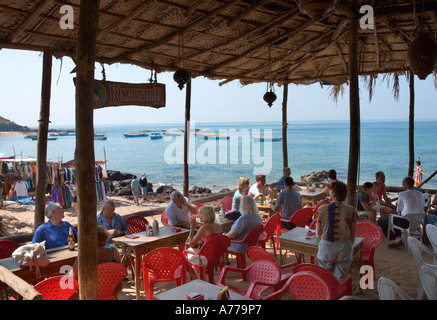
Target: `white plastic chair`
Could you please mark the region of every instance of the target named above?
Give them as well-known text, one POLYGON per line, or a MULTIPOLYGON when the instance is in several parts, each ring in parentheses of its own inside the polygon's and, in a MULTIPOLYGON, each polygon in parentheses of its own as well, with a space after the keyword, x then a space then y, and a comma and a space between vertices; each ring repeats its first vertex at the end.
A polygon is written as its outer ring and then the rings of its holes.
POLYGON ((380 300, 398 300, 397 297, 400 300, 414 300, 414 299, 405 293, 395 282, 388 278, 384 277, 380 277, 378 281, 377 288, 378 286, 378 292, 380 300))
MULTIPOLYGON (((437 226, 431 224, 427 224, 426 227, 426 233, 429 240, 433 248, 433 251, 437 253, 437 226)), ((434 264, 437 264, 437 256, 434 260, 434 264)))
POLYGON ((401 232, 402 239, 404 243, 406 252, 409 253, 409 250, 407 241, 408 237, 415 233, 419 233, 419 238, 422 242, 422 227, 426 213, 422 212, 423 213, 414 213, 408 214, 404 216, 393 214, 389 214, 389 221, 387 230, 386 241, 386 247, 388 247, 388 243, 391 230, 393 233, 395 229, 400 230, 401 232), (394 218, 399 219, 404 219, 409 221, 409 228, 403 228, 394 224, 394 218))
MULTIPOLYGON (((424 261, 423 252, 427 253, 429 255, 435 259, 437 257, 437 253, 434 252, 429 249, 421 242, 417 239, 413 237, 410 236, 408 239, 408 244, 413 255, 418 266, 419 271, 422 266, 426 266, 433 270, 437 271, 437 265, 427 263, 424 261)), ((417 299, 420 300, 423 298, 424 294, 423 286, 421 281, 419 281, 418 291, 417 295, 417 299)))
POLYGON ((426 266, 422 266, 420 269, 420 280, 424 289, 425 292, 428 298, 428 300, 437 300, 437 271, 433 270, 430 268, 426 266))

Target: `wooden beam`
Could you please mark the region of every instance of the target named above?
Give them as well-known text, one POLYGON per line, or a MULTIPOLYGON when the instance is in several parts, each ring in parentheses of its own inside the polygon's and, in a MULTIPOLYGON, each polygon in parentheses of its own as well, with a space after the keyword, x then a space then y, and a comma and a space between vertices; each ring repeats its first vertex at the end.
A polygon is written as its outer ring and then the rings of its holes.
POLYGON ((409 74, 409 91, 410 95, 409 102, 409 161, 408 176, 413 177, 414 173, 415 160, 414 151, 414 118, 415 102, 414 73, 410 71, 409 74))
POLYGON ((349 156, 347 182, 348 190, 346 202, 356 208, 356 192, 358 173, 358 169, 360 150, 360 110, 359 87, 359 81, 358 77, 359 73, 358 56, 358 19, 350 19, 349 36, 349 59, 350 103, 350 129, 349 156))
POLYGON ((79 249, 78 253, 79 287, 79 295, 81 300, 98 300, 99 295, 98 290, 97 255, 96 251, 97 245, 97 220, 96 216, 97 208, 97 201, 94 172, 95 165, 94 144, 93 102, 94 94, 94 68, 99 16, 99 0, 80 0, 80 9, 77 48, 77 60, 84 61, 90 69, 76 73, 76 143, 75 158, 77 183, 78 211, 78 237, 79 249))
POLYGON ((121 57, 129 57, 133 55, 143 51, 150 50, 157 47, 162 44, 170 42, 173 39, 179 36, 179 33, 184 33, 190 29, 198 25, 215 16, 221 12, 226 10, 241 0, 233 0, 229 2, 214 10, 213 10, 204 16, 199 18, 184 26, 179 29, 178 31, 170 33, 162 38, 152 43, 146 44, 122 54, 121 57))
POLYGON ((282 142, 283 164, 283 168, 288 167, 288 155, 287 136, 287 130, 288 124, 287 119, 287 115, 288 93, 289 85, 288 83, 283 85, 283 92, 282 113, 282 142))
POLYGON ((21 25, 12 33, 7 37, 8 41, 12 42, 16 41, 18 37, 22 35, 23 33, 30 25, 35 23, 35 19, 43 12, 49 7, 52 5, 54 0, 44 0, 40 5, 29 14, 21 25))
POLYGON ((37 152, 37 164, 36 185, 35 204, 34 227, 35 231, 40 225, 44 223, 45 219, 44 211, 45 206, 47 175, 47 142, 49 125, 52 75, 52 55, 50 51, 46 50, 43 54, 42 83, 41 95, 40 116, 38 129, 37 152))
POLYGON ((20 295, 25 300, 43 300, 43 296, 31 285, 10 271, 6 268, 0 264, 0 287, 4 283, 14 291, 20 295))
POLYGON ((191 109, 191 84, 193 80, 191 79, 186 85, 186 90, 185 113, 185 120, 184 143, 184 151, 183 174, 183 192, 184 196, 189 197, 189 167, 188 163, 189 153, 190 133, 191 133, 190 127, 191 109))

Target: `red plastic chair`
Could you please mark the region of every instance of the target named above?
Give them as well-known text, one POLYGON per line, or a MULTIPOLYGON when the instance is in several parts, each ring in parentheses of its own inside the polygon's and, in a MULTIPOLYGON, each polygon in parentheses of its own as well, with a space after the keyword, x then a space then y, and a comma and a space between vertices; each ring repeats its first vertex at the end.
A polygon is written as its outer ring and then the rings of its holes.
POLYGON ((199 208, 203 207, 203 204, 195 202, 193 204, 198 208, 196 209, 201 209, 199 208))
POLYGON ((348 295, 352 295, 352 279, 350 275, 345 276, 340 282, 327 270, 319 266, 312 264, 304 263, 297 265, 294 269, 294 273, 296 274, 300 272, 311 272, 315 273, 324 279, 330 288, 331 294, 331 300, 337 300, 343 296, 348 295))
MULTIPOLYGON (((247 253, 247 257, 253 262, 260 260, 269 260, 276 263, 276 261, 265 249, 256 246, 248 247, 247 253)), ((275 291, 280 289, 285 283, 294 273, 294 267, 299 264, 296 262, 283 265, 278 265, 280 269, 281 273, 281 279, 277 287, 275 287, 275 291)))
POLYGON ((278 266, 274 261, 268 260, 257 260, 248 267, 244 269, 228 267, 223 267, 216 285, 222 287, 228 286, 229 289, 239 294, 244 295, 253 299, 261 299, 263 293, 269 288, 273 288, 277 286, 281 277, 281 272, 278 266), (241 290, 227 284, 225 282, 226 277, 228 272, 237 272, 242 274, 242 277, 247 277, 249 275, 250 282, 247 290, 241 290))
POLYGON ((156 282, 171 282, 175 281, 177 286, 185 284, 187 280, 187 260, 182 252, 173 248, 165 247, 161 248, 158 248, 151 251, 144 256, 142 261, 143 275, 143 281, 145 293, 145 300, 153 300, 154 296, 154 287, 156 282))
POLYGON ((313 220, 310 225, 309 228, 310 229, 315 230, 316 228, 317 223, 317 219, 313 219, 313 220))
POLYGON ((20 245, 15 242, 8 240, 0 240, 0 259, 8 258, 12 256, 12 254, 20 245))
POLYGON ((303 271, 296 273, 290 277, 284 286, 279 290, 268 296, 263 299, 266 300, 280 300, 282 295, 288 292, 292 296, 293 300, 332 300, 331 290, 329 286, 325 280, 317 274, 313 272, 303 271))
POLYGON ((169 221, 165 211, 164 209, 161 214, 161 223, 165 226, 169 226, 169 221))
POLYGON ((99 296, 99 300, 118 300, 117 293, 114 291, 120 283, 128 274, 126 268, 122 264, 113 262, 106 262, 98 265, 98 282, 99 296))
POLYGON ((134 215, 126 218, 125 221, 128 226, 128 234, 132 234, 146 231, 146 229, 149 224, 146 218, 143 217, 138 215, 134 215))
MULTIPOLYGON (((281 219, 281 222, 284 222, 293 223, 298 227, 303 227, 308 226, 311 224, 313 215, 313 208, 309 207, 305 207, 307 208, 302 208, 295 212, 289 220, 281 219)), ((280 224, 279 222, 277 229, 277 246, 279 246, 279 241, 278 237, 281 233, 281 231, 285 231, 286 233, 290 229, 282 228, 281 223, 280 224)))
POLYGON ((35 285, 35 289, 43 296, 43 300, 76 300, 77 292, 78 288, 78 284, 77 280, 71 277, 65 276, 53 276, 55 277, 48 278, 40 282, 35 285))
POLYGON ((192 262, 188 259, 188 265, 199 272, 199 279, 206 281, 206 270, 208 270, 208 281, 213 284, 215 283, 214 278, 214 267, 219 266, 221 270, 223 267, 223 256, 225 252, 230 245, 231 241, 227 236, 223 235, 218 235, 205 242, 198 253, 190 250, 185 250, 184 253, 187 257, 189 254, 193 254, 201 256, 206 257, 207 263, 203 265, 196 264, 192 262))
POLYGON ((281 215, 278 213, 269 218, 265 224, 262 232, 258 240, 258 246, 259 246, 265 249, 266 247, 266 242, 271 239, 273 246, 274 254, 275 258, 277 257, 276 252, 276 248, 274 238, 274 234, 281 219, 281 215))
POLYGON ((227 196, 225 196, 222 200, 222 205, 223 209, 227 212, 229 212, 233 211, 232 209, 232 205, 233 199, 231 197, 227 196))
POLYGON ((327 204, 331 202, 331 200, 327 199, 324 199, 320 200, 314 208, 313 210, 313 214, 316 214, 317 210, 318 212, 319 207, 325 204, 327 204))
MULTIPOLYGON (((248 247, 257 245, 258 240, 260 235, 263 230, 263 226, 264 225, 260 224, 251 229, 246 235, 243 240, 231 240, 231 243, 246 243, 248 247)), ((226 255, 227 254, 235 255, 237 260, 237 267, 241 269, 245 269, 246 267, 246 253, 243 253, 231 247, 228 247, 226 251, 226 255)), ((246 281, 246 274, 243 274, 243 280, 246 281)))
MULTIPOLYGON (((356 228, 356 236, 359 237, 364 238, 363 242, 362 255, 362 261, 363 265, 368 265, 372 266, 373 270, 375 270, 374 261, 374 256, 375 250, 383 241, 383 235, 382 231, 377 224, 370 221, 358 221, 356 228)), ((374 273, 374 278, 376 281, 375 271, 374 273)))

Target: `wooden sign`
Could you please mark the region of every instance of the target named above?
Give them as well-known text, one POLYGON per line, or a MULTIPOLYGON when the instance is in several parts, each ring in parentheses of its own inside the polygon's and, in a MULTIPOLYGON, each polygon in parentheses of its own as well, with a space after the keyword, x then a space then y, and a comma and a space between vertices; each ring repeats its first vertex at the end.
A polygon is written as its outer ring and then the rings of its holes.
POLYGON ((145 106, 156 108, 160 108, 165 107, 166 97, 165 84, 153 83, 146 83, 138 84, 115 82, 95 80, 94 97, 94 109, 96 109, 113 106, 113 107, 130 105, 145 106))

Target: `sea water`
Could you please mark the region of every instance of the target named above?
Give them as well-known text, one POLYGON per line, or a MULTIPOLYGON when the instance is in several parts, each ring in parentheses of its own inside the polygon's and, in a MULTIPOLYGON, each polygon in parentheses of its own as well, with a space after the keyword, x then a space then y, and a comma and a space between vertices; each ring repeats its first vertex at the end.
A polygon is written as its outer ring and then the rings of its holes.
MULTIPOLYGON (((253 184, 257 173, 267 173, 267 183, 276 182, 283 173, 282 141, 254 141, 254 137, 277 137, 282 135, 282 122, 262 122, 250 123, 238 122, 236 123, 190 123, 191 132, 190 137, 189 179, 190 189, 194 186, 209 187, 213 192, 225 188, 235 189, 239 176, 247 176, 253 184), (212 139, 206 140, 194 134, 197 130, 210 130, 216 133, 228 135, 230 139, 212 139)), ((161 185, 169 185, 181 189, 183 178, 183 136, 184 124, 146 124, 142 125, 117 125, 95 126, 95 130, 104 132, 108 140, 95 140, 95 160, 107 160, 107 169, 140 175, 143 171, 147 173, 148 181, 152 183, 154 190, 161 185), (125 138, 123 134, 146 130, 160 132, 170 129, 180 129, 182 134, 178 136, 166 136, 162 139, 153 140, 149 137, 125 138)), ((302 175, 315 171, 335 169, 340 180, 346 181, 349 155, 349 121, 330 121, 328 122, 289 122, 287 128, 288 162, 294 180, 300 181, 302 175)), ((384 171, 386 175, 386 184, 392 186, 401 186, 402 179, 407 175, 409 155, 408 142, 408 121, 362 121, 360 133, 359 184, 375 181, 374 175, 376 171, 384 171)), ((437 145, 434 141, 437 136, 437 121, 415 121, 415 157, 420 156, 423 172, 431 175, 436 169, 437 145)), ((17 158, 36 157, 37 142, 20 135, 0 137, 0 153, 10 156, 15 154, 17 158)), ((75 136, 59 136, 57 140, 48 142, 48 160, 65 162, 74 159, 75 136)), ((424 186, 433 189, 437 188, 437 177, 424 186)), ((423 181, 428 177, 423 174, 423 181)))

